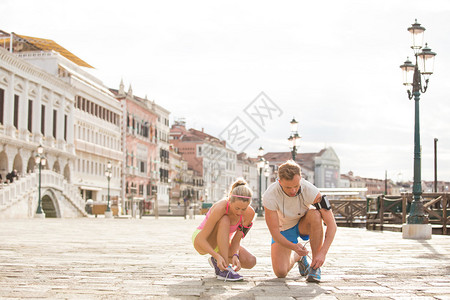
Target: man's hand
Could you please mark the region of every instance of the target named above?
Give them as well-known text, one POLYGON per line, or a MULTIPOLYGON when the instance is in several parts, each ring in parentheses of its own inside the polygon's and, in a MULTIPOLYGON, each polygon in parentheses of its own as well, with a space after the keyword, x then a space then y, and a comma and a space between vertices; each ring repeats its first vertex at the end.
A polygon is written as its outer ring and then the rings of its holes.
POLYGON ((297 244, 295 244, 295 246, 292 250, 296 252, 300 257, 306 256, 309 252, 306 248, 299 243, 297 244))
POLYGON ((318 251, 320 252, 315 256, 314 255, 313 259, 311 263, 311 267, 315 269, 319 268, 320 267, 324 264, 325 259, 325 255, 322 251, 318 251))

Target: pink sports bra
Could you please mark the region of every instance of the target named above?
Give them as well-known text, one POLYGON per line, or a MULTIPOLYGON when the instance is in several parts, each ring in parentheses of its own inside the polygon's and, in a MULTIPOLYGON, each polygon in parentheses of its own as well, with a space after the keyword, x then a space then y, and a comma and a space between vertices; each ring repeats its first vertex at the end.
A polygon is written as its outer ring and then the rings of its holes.
MULTIPOLYGON (((239 226, 242 222, 242 216, 241 214, 239 221, 234 225, 230 225, 230 235, 231 235, 235 232, 236 232, 239 226)), ((211 212, 211 208, 210 208, 207 213, 204 220, 203 221, 197 228, 198 229, 203 229, 211 212)), ((228 215, 229 205, 229 201, 227 201, 226 212, 225 214, 228 215)))

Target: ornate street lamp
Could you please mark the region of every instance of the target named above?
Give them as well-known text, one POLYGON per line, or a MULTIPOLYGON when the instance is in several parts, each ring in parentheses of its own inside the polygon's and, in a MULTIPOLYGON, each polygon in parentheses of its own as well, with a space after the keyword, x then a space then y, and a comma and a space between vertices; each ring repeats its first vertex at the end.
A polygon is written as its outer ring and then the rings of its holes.
POLYGON ((270 165, 269 161, 265 160, 264 171, 265 181, 266 179, 265 185, 266 190, 268 186, 268 179, 270 175, 270 165))
POLYGON ((41 218, 45 218, 45 213, 42 209, 41 204, 41 172, 42 166, 45 166, 47 161, 46 160, 45 156, 43 154, 43 149, 42 145, 39 145, 37 149, 37 154, 35 157, 35 161, 37 165, 38 163, 39 169, 38 192, 38 205, 35 217, 41 218))
POLYGON ((263 216, 262 209, 262 177, 263 169, 265 165, 265 160, 263 156, 264 152, 264 150, 261 146, 258 150, 258 155, 259 159, 257 165, 257 166, 259 170, 259 204, 258 209, 257 216, 263 216))
POLYGON ((107 166, 107 168, 105 172, 105 176, 107 177, 108 182, 108 186, 107 203, 107 207, 105 213, 105 217, 109 217, 108 218, 112 217, 112 215, 110 205, 110 181, 112 177, 112 165, 110 161, 108 161, 107 166))
POLYGON ((403 70, 404 78, 404 84, 407 89, 408 97, 411 100, 414 96, 415 106, 414 148, 414 171, 413 200, 411 204, 409 216, 407 218, 407 224, 403 226, 402 230, 403 234, 403 238, 418 238, 431 239, 431 225, 428 224, 428 218, 425 214, 422 200, 421 173, 421 157, 420 134, 419 111, 419 106, 420 94, 426 92, 428 85, 430 75, 433 73, 435 53, 431 51, 427 44, 422 49, 425 28, 420 25, 417 21, 407 30, 412 34, 413 44, 411 47, 413 49, 415 57, 415 65, 408 59, 399 67, 403 70), (422 76, 424 80, 424 86, 422 82, 422 76))
POLYGON ((289 138, 288 139, 292 144, 292 159, 295 161, 297 150, 297 142, 301 137, 298 133, 298 123, 295 119, 295 116, 290 123, 291 125, 291 134, 289 138))

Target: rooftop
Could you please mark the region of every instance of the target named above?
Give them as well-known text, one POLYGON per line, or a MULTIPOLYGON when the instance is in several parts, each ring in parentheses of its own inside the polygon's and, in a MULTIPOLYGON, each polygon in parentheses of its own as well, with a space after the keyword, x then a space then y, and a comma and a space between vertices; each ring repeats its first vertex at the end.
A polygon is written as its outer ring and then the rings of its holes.
POLYGON ((76 64, 81 67, 94 68, 89 64, 66 49, 54 41, 53 40, 40 38, 21 35, 14 33, 8 33, 0 30, 0 47, 2 44, 4 48, 10 49, 11 41, 11 36, 13 39, 12 43, 13 47, 13 52, 43 51, 50 51, 52 50, 59 53, 63 56, 76 64))

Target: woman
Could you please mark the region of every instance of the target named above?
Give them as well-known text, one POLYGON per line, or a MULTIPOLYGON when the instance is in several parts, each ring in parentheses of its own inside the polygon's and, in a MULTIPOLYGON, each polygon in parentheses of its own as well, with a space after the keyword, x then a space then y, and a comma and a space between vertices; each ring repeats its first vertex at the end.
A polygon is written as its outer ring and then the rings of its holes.
POLYGON ((209 261, 214 268, 217 278, 230 281, 236 281, 241 280, 244 278, 236 272, 243 268, 252 269, 256 264, 256 258, 242 246, 240 244, 241 239, 245 236, 252 225, 252 221, 255 215, 255 211, 250 205, 252 195, 252 191, 243 179, 239 179, 232 185, 228 198, 219 201, 212 206, 207 213, 205 218, 193 234, 192 238, 194 247, 199 254, 204 255, 208 253, 211 254, 209 261))

